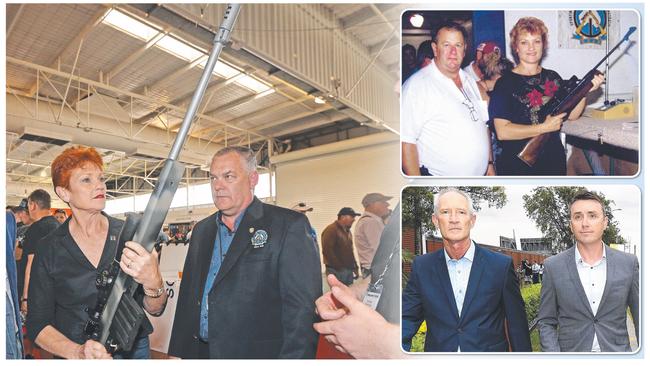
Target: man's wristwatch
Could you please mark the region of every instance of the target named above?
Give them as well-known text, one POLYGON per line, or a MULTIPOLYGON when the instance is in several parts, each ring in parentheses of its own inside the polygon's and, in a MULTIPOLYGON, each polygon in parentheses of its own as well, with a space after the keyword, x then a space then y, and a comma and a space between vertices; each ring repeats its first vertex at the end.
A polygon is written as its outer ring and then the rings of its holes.
POLYGON ((153 298, 157 298, 161 296, 164 292, 164 285, 157 289, 150 289, 146 287, 143 286, 144 294, 149 297, 153 298))

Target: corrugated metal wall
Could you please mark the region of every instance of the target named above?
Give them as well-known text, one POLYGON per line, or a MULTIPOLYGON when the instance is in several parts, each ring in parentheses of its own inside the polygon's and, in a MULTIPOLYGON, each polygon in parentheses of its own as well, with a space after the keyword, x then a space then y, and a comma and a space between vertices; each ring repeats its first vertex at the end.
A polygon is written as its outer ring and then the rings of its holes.
MULTIPOLYGON (((371 118, 388 124, 395 129, 399 129, 399 107, 398 96, 394 90, 395 79, 380 67, 373 65, 346 99, 345 96, 359 79, 372 59, 367 50, 360 42, 343 32, 333 14, 321 4, 244 4, 231 38, 243 48, 324 91, 333 91, 332 77, 340 79, 339 97, 342 102, 371 118)), ((204 12, 202 20, 214 26, 220 23, 226 5, 208 4, 169 4, 168 7, 199 18, 202 8, 204 12)))

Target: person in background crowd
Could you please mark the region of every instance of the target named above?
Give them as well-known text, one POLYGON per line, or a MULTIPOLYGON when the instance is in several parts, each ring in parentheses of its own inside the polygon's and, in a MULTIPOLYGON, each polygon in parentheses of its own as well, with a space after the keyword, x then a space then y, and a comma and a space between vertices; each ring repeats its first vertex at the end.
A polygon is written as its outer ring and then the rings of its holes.
POLYGON ((511 61, 504 57, 499 57, 497 53, 492 53, 487 58, 481 69, 484 78, 477 82, 483 100, 489 103, 489 96, 492 92, 497 81, 502 75, 511 71, 514 65, 511 61))
POLYGON ((501 57, 501 50, 495 42, 491 41, 481 42, 476 48, 475 59, 463 69, 466 73, 472 77, 476 82, 486 79, 486 75, 484 75, 484 69, 487 63, 487 60, 492 57, 496 57, 497 59, 501 57))
POLYGON ((50 214, 51 201, 51 197, 45 190, 37 189, 28 195, 28 211, 32 223, 25 234, 23 249, 23 256, 21 259, 24 263, 25 272, 21 303, 21 311, 26 314, 28 311, 28 294, 31 275, 31 270, 37 248, 41 239, 55 230, 59 225, 56 219, 50 214))
POLYGON ((18 273, 17 276, 17 285, 19 296, 22 297, 22 291, 24 284, 24 278, 26 262, 22 262, 23 245, 25 234, 31 223, 32 222, 27 209, 28 204, 26 198, 21 200, 20 205, 10 208, 14 214, 17 224, 15 248, 15 259, 18 273))
POLYGON ((316 318, 312 304, 322 293, 322 283, 318 253, 309 234, 310 225, 306 216, 288 209, 262 203, 253 193, 259 179, 255 153, 247 147, 225 147, 214 154, 210 168, 212 198, 218 211, 196 224, 189 244, 169 346, 169 355, 182 358, 224 358, 228 359, 251 358, 273 359, 278 358, 311 358, 315 356, 318 337, 312 326, 316 318))
POLYGON ((354 243, 357 249, 362 278, 368 277, 371 274, 370 267, 378 247, 380 238, 385 225, 383 219, 388 216, 390 212, 388 202, 392 197, 377 193, 369 193, 361 200, 364 207, 364 212, 359 219, 355 227, 354 238, 354 243))
POLYGON ((5 324, 6 336, 6 359, 22 359, 24 356, 22 337, 22 323, 20 313, 19 299, 17 285, 17 272, 16 263, 14 259, 14 245, 16 233, 16 220, 12 210, 6 210, 6 217, 6 287, 6 320, 5 324))
POLYGON ((352 284, 354 279, 358 278, 358 266, 354 256, 353 247, 353 238, 350 230, 356 218, 359 214, 349 207, 343 207, 338 213, 337 220, 326 227, 321 234, 322 238, 322 244, 323 260, 326 267, 326 273, 335 275, 340 282, 348 286, 352 284))
MULTIPOLYGON (((51 167, 53 187, 60 199, 68 204, 72 212, 72 217, 50 234, 41 240, 35 255, 29 294, 29 311, 27 317, 27 336, 42 348, 58 357, 73 359, 146 358, 150 356, 148 335, 152 332, 151 322, 145 318, 131 350, 109 354, 103 344, 87 338, 83 330, 89 316, 85 309, 93 309, 97 301, 96 279, 98 272, 107 270, 115 259, 118 237, 124 222, 109 216, 103 212, 106 202, 106 188, 102 158, 95 149, 78 146, 68 148, 55 158, 51 167)), ((136 291, 136 300, 151 315, 158 316, 163 312, 167 299, 160 270, 156 251, 150 253, 138 243, 129 241, 121 254, 120 269, 141 285, 136 291)))
POLYGON ((409 44, 402 45, 402 84, 414 73, 418 70, 417 59, 417 55, 416 50, 414 46, 409 44))
MULTIPOLYGON (((482 99, 488 103, 497 80, 505 73, 511 72, 511 71, 514 66, 512 62, 506 58, 501 56, 498 53, 494 52, 487 56, 484 63, 482 64, 481 71, 484 78, 477 82, 481 95, 482 99)), ((496 163, 498 155, 501 154, 501 147, 497 140, 497 137, 493 119, 488 120, 488 126, 490 131, 492 155, 491 157, 495 170, 498 170, 496 163)))
MULTIPOLYGON (((299 202, 291 208, 293 210, 297 212, 299 212, 305 215, 306 215, 307 212, 312 212, 314 208, 310 206, 303 202, 299 202)), ((312 238, 314 242, 317 252, 319 252, 318 241, 317 233, 315 229, 311 226, 310 227, 310 235, 312 238)))
POLYGON ((417 64, 418 70, 427 66, 432 62, 433 62, 434 56, 432 47, 431 40, 427 40, 422 42, 421 42, 417 50, 417 64))
POLYGON ((63 224, 67 218, 67 215, 65 210, 61 209, 56 209, 54 215, 55 219, 60 223, 58 224, 63 224))
POLYGON ((191 238, 192 232, 196 223, 196 221, 191 221, 189 227, 189 229, 185 237, 185 239, 188 243, 189 242, 191 238))
POLYGON ((540 282, 539 274, 540 270, 540 265, 534 259, 532 267, 533 283, 534 284, 536 284, 540 282))

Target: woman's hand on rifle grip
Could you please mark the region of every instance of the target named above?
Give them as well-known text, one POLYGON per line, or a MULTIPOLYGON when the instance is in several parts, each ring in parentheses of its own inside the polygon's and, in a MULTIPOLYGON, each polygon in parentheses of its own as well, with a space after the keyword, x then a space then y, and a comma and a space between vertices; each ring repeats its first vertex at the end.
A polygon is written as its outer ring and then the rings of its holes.
POLYGON ((596 73, 591 82, 592 82, 592 88, 588 91, 591 92, 592 92, 600 88, 601 84, 605 81, 605 77, 604 74, 600 73, 596 73))

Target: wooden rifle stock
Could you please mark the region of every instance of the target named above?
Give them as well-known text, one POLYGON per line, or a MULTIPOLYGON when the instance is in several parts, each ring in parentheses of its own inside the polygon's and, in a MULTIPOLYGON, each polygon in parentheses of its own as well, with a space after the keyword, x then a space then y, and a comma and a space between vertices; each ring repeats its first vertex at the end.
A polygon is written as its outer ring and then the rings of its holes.
MULTIPOLYGON (((569 114, 575 107, 588 93, 593 86, 592 80, 595 75, 602 75, 602 73, 597 69, 621 44, 629 39, 630 35, 636 31, 636 27, 630 27, 625 35, 580 81, 574 76, 562 85, 558 91, 559 97, 557 103, 547 104, 540 114, 545 116, 552 115, 557 115, 563 113, 568 113, 563 119, 563 121, 567 119, 569 114), (550 109, 548 113, 544 113, 546 109, 550 109)), ((550 137, 552 133, 545 133, 531 138, 517 156, 526 164, 531 167, 535 164, 543 151, 545 144, 550 137)))
MULTIPOLYGON (((553 116, 558 114, 567 113, 563 120, 564 121, 567 119, 569 114, 575 107, 588 93, 593 86, 592 80, 595 75, 599 75, 602 73, 596 69, 592 69, 576 85, 575 80, 578 78, 573 77, 567 81, 569 87, 567 95, 561 99, 547 115, 553 116)), ((530 167, 534 165, 543 151, 545 145, 553 132, 549 132, 531 138, 517 156, 530 167)))

